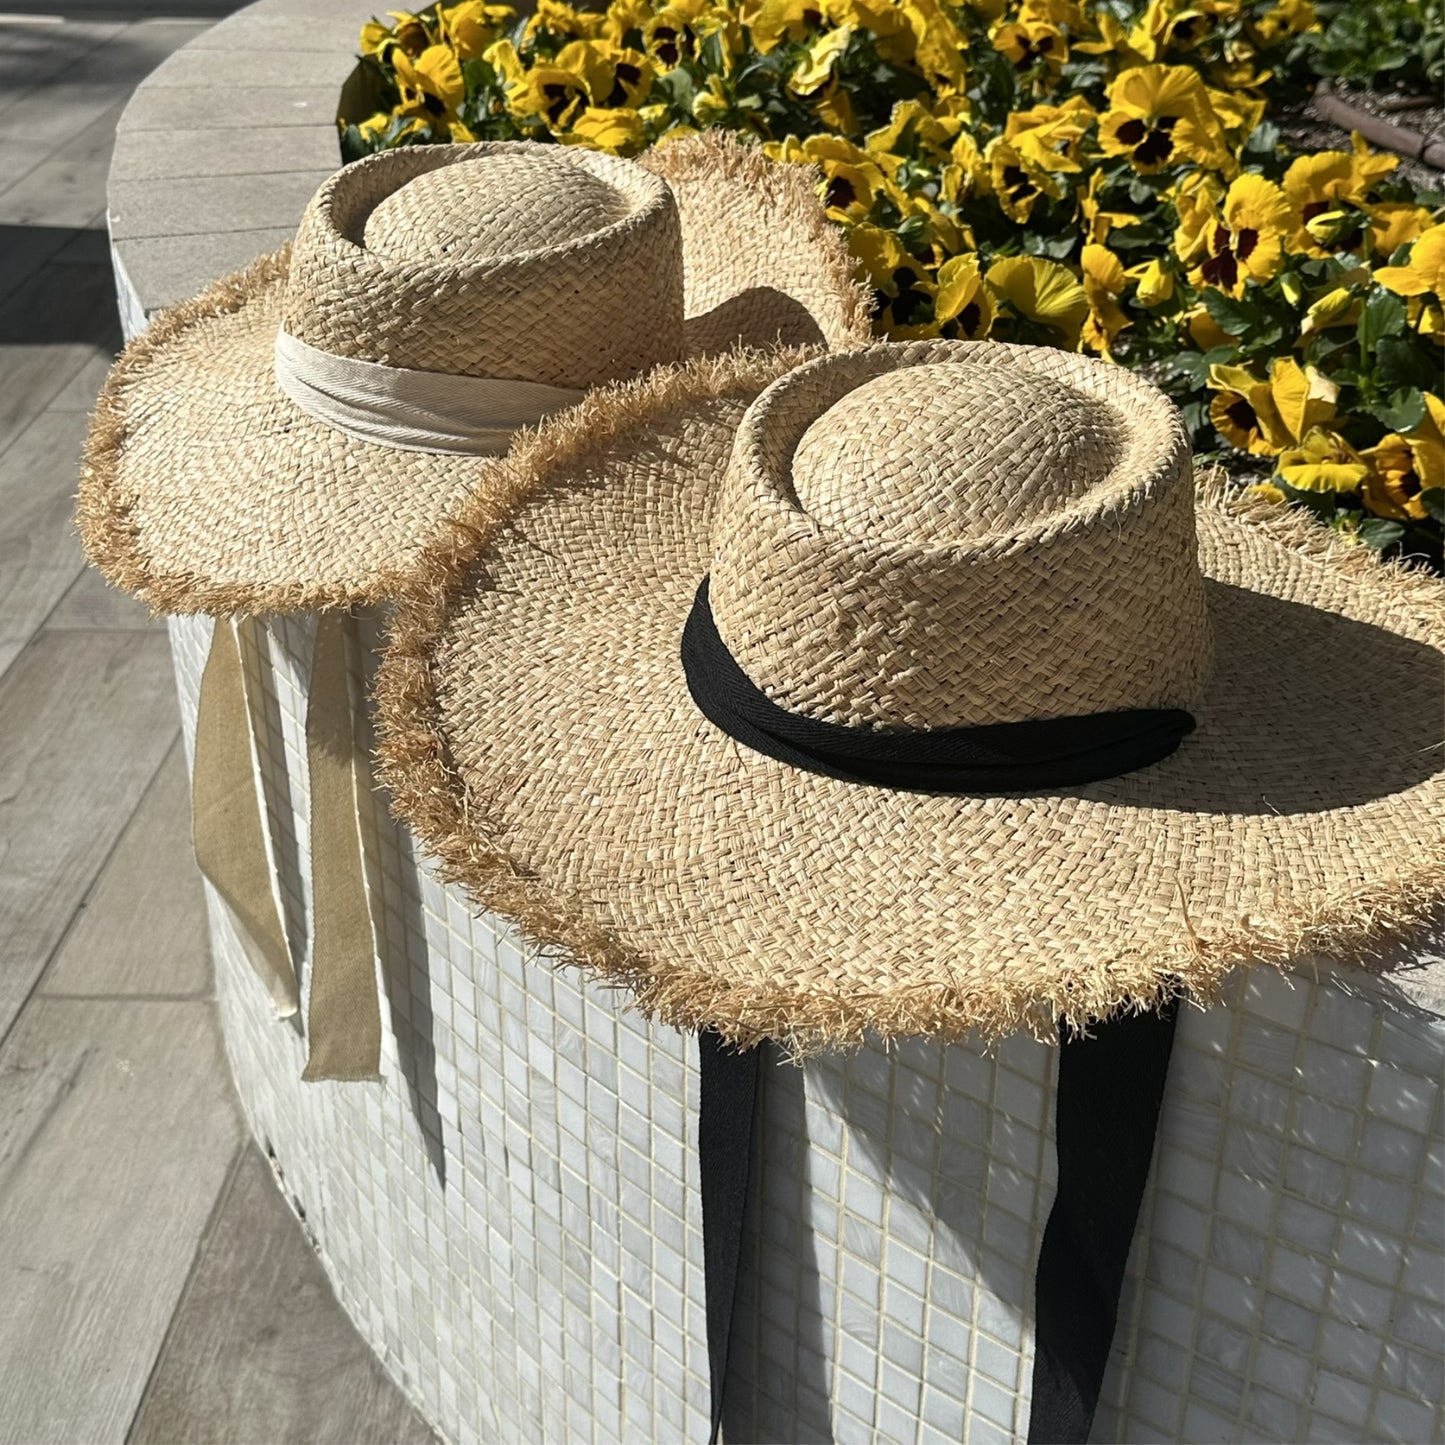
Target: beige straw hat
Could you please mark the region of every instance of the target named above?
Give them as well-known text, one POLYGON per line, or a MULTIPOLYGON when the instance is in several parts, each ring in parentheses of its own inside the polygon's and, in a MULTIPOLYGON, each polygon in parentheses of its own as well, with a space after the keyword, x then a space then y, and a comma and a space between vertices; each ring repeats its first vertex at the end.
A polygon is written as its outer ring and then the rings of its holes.
POLYGON ((364 158, 328 179, 309 206, 294 243, 161 316, 124 353, 99 400, 78 506, 86 553, 114 581, 161 611, 227 613, 297 610, 383 601, 441 519, 483 479, 518 428, 574 403, 596 384, 638 377, 652 367, 744 343, 850 345, 868 337, 867 315, 842 242, 826 222, 807 170, 770 165, 757 151, 715 135, 681 141, 634 162, 578 149, 513 143, 407 148, 364 158))
POLYGON ((1445 889, 1442 727, 1445 585, 1374 558, 1264 500, 1195 489, 1185 429, 1168 399, 1129 372, 1050 349, 926 341, 825 356, 693 362, 597 395, 519 449, 449 543, 430 550, 399 613, 380 679, 383 771, 404 817, 482 904, 513 916, 534 936, 635 990, 643 1008, 676 1024, 711 1026, 740 1044, 771 1036, 801 1050, 888 1035, 1041 1032, 1182 992, 1206 997, 1232 965, 1322 954, 1365 962, 1440 906, 1445 889), (764 753, 704 716, 680 644, 709 604, 715 633, 753 702, 860 751, 1033 735, 1042 719, 1163 720, 1169 739, 1091 781, 1030 788, 1003 781, 954 792, 847 780, 764 753))

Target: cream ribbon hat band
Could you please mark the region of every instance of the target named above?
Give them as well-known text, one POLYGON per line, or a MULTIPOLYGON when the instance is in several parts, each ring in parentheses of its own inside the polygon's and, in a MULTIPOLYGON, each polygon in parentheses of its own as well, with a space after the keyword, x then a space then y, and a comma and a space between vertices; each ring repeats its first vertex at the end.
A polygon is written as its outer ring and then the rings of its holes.
POLYGON ((438 454, 496 456, 504 454, 517 431, 580 401, 584 391, 518 380, 467 376, 389 366, 323 351, 281 329, 276 336, 275 382, 306 414, 355 439, 381 447, 438 454))

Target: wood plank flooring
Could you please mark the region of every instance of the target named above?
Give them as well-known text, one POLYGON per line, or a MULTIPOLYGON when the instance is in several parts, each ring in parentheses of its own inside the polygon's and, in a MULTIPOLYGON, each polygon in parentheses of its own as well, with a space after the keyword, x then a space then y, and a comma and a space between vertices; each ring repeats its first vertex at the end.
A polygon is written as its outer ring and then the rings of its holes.
MULTIPOLYGON (((59 24, 0 23, 0 1445, 118 1445, 127 1441, 196 1445, 422 1445, 433 1436, 387 1378, 339 1308, 307 1240, 243 1129, 217 1031, 202 888, 189 848, 188 791, 167 638, 139 606, 84 567, 70 514, 87 413, 120 340, 105 229, 105 187, 116 123, 131 88, 172 51, 203 32, 208 20, 147 16, 143 5, 97 2, 59 24)), ((179 0, 168 14, 215 18, 226 0, 179 0)), ((56 14, 63 6, 0 0, 0 11, 56 14)))

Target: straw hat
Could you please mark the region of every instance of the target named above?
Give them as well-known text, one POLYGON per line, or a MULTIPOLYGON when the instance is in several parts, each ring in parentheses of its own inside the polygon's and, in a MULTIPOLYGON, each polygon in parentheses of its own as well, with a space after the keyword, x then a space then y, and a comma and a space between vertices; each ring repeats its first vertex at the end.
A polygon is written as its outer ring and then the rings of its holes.
POLYGON ((737 343, 850 345, 868 336, 867 317, 840 239, 826 223, 807 170, 773 165, 736 142, 712 135, 679 142, 634 162, 573 148, 507 143, 397 149, 358 161, 327 180, 309 206, 294 243, 161 316, 125 352, 100 396, 78 507, 88 556, 113 580, 163 611, 224 613, 296 610, 382 601, 445 514, 479 484, 518 427, 576 402, 587 388, 737 343))
POLYGON ((1205 997, 1232 965, 1325 954, 1363 962, 1437 908, 1445 891, 1441 731, 1445 585, 1343 546, 1323 528, 1258 499, 1194 490, 1185 427, 1167 398, 1126 371, 1049 349, 924 341, 819 357, 693 363, 593 398, 518 451, 449 545, 431 549, 397 618, 380 680, 384 773, 404 817, 482 904, 512 915, 535 937, 633 987, 646 1011, 745 1043, 767 1035, 804 1049, 878 1035, 1042 1032, 1184 991, 1205 997), (854 756, 904 757, 952 737, 966 744, 968 791, 948 792, 856 780, 854 756), (1071 782, 1020 787, 1013 764, 1053 730, 1117 733, 1128 723, 1124 761, 1064 760, 1071 782), (705 631, 752 712, 728 722, 735 698, 681 659, 684 631, 705 631), (817 736, 847 744, 839 766, 817 736))

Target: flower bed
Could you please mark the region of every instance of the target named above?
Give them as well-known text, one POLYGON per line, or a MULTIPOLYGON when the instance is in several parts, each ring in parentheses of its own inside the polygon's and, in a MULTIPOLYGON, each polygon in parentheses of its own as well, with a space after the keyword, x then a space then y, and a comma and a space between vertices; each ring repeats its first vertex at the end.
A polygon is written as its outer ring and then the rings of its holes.
MULTIPOLYGON (((1280 144, 1276 119, 1324 71, 1349 74, 1348 55, 1308 0, 762 0, 618 0, 597 11, 541 0, 534 17, 520 21, 508 6, 465 0, 364 27, 361 66, 343 102, 342 147, 346 159, 397 145, 476 139, 536 139, 631 154, 681 131, 716 125, 757 136, 772 157, 817 164, 825 199, 876 296, 876 328, 890 337, 984 337, 1054 344, 1146 369, 1184 408, 1199 452, 1318 515, 1349 541, 1440 564, 1445 497, 1445 401, 1441 400, 1445 243, 1439 196, 1400 179, 1398 158, 1364 146, 1293 155, 1280 144)), ((1370 8, 1369 22, 1339 0, 1320 0, 1349 25, 1369 24, 1376 57, 1414 84, 1439 81, 1438 19, 1410 0, 1370 8)))

